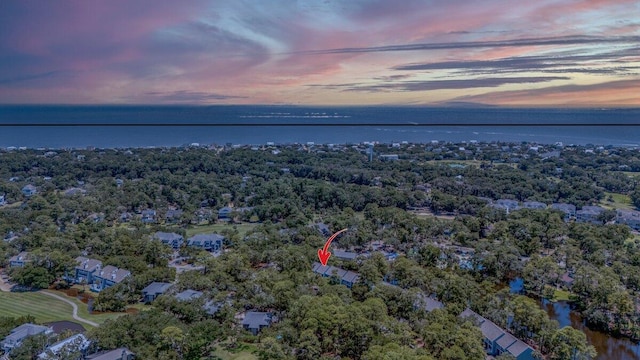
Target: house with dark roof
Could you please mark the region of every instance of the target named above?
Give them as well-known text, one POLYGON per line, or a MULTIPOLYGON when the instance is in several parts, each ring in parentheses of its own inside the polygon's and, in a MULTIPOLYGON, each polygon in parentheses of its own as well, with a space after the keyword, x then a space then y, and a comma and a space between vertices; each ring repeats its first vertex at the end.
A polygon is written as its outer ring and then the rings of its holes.
POLYGON ((253 335, 257 335, 262 329, 271 325, 273 318, 272 314, 267 312, 255 312, 251 311, 246 313, 242 322, 243 328, 249 330, 253 335))
POLYGON ((37 193, 37 189, 34 185, 30 184, 26 185, 21 189, 22 194, 27 197, 29 197, 34 195, 37 193))
POLYGON ((323 277, 332 278, 336 279, 339 283, 346 286, 350 288, 358 282, 359 278, 359 274, 351 271, 344 270, 335 266, 323 265, 318 262, 314 262, 312 269, 313 272, 323 277))
POLYGON ((142 290, 143 296, 143 302, 148 303, 152 302, 159 296, 165 293, 173 284, 162 282, 153 282, 142 290))
POLYGON ((156 216, 157 214, 155 210, 151 209, 146 209, 141 212, 141 221, 144 223, 155 223, 156 221, 156 216))
POLYGON ((102 263, 101 261, 80 256, 75 259, 78 264, 74 270, 74 276, 70 278, 68 277, 66 279, 79 284, 83 283, 86 284, 93 284, 95 274, 100 271, 102 267, 102 263))
POLYGON ((218 219, 221 220, 230 220, 231 218, 231 214, 233 211, 234 210, 230 207, 224 207, 218 210, 218 219))
POLYGON ((576 216, 576 206, 571 204, 561 203, 554 203, 551 205, 551 209, 558 210, 564 213, 564 217, 563 218, 565 222, 568 222, 571 218, 576 216))
POLYGON ((168 245, 177 250, 183 245, 184 239, 182 235, 176 233, 160 232, 156 232, 152 237, 159 240, 164 244, 168 245))
POLYGON ((165 221, 168 223, 175 223, 179 222, 183 215, 183 210, 177 209, 168 209, 165 215, 165 221))
POLYGON ((640 231, 640 211, 620 209, 616 211, 616 223, 621 224, 625 224, 634 230, 640 231))
POLYGON ((198 234, 191 237, 187 239, 187 246, 200 248, 204 250, 213 252, 220 251, 222 248, 225 237, 221 235, 213 233, 207 234, 198 234))
POLYGON ((475 325, 479 326, 483 336, 483 343, 486 353, 491 356, 498 356, 505 353, 512 355, 518 360, 533 360, 533 349, 528 345, 502 329, 494 323, 468 308, 459 315, 462 318, 470 319, 475 325))
POLYGON ((598 224, 596 225, 604 223, 600 220, 600 216, 605 210, 604 208, 597 206, 583 206, 580 210, 576 211, 576 222, 598 224))
POLYGON ((9 266, 12 268, 17 267, 24 267, 27 263, 31 261, 29 258, 29 253, 27 252, 22 252, 10 258, 9 262, 9 266))
POLYGON ((193 300, 199 298, 203 295, 203 292, 189 289, 186 290, 181 292, 175 295, 175 298, 179 301, 188 301, 193 300))
POLYGON ((107 288, 115 285, 122 282, 123 280, 131 275, 130 271, 124 269, 120 269, 114 266, 108 265, 94 274, 92 284, 90 288, 92 291, 99 292, 107 288))
POLYGON ((547 206, 545 203, 534 201, 527 201, 523 203, 523 208, 531 209, 535 209, 542 210, 547 208, 547 206))
POLYGON ((7 354, 11 352, 11 350, 21 345, 24 340, 29 337, 41 334, 49 335, 53 333, 52 329, 48 327, 27 323, 28 324, 23 324, 11 330, 9 334, 0 342, 0 348, 7 354))
POLYGON ((341 260, 350 261, 354 260, 357 258, 358 254, 354 252, 347 251, 336 249, 332 252, 333 256, 341 260))
POLYGON ((132 360, 135 358, 135 354, 125 347, 116 349, 104 351, 86 356, 86 360, 132 360))

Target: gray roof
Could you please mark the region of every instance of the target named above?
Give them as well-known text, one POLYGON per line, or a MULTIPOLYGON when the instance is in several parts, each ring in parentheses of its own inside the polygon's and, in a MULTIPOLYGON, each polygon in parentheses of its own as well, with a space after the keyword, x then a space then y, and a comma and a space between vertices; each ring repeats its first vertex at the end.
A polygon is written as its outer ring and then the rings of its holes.
POLYGON ((512 335, 508 333, 504 333, 504 335, 499 338, 496 342, 496 343, 505 350, 519 339, 516 338, 512 335))
POLYGON ((504 330, 503 330, 494 323, 490 321, 485 319, 480 325, 480 329, 485 338, 489 339, 490 341, 494 341, 500 337, 501 336, 505 334, 504 330))
POLYGON ((189 289, 184 291, 177 294, 176 297, 179 301, 187 301, 199 298, 203 295, 203 292, 202 292, 189 289))
POLYGON ((210 233, 206 234, 197 234, 187 239, 190 244, 193 243, 203 242, 208 240, 214 242, 218 241, 222 241, 226 238, 225 237, 221 235, 213 233, 210 233))
POLYGON ((605 209, 601 207, 597 206, 585 206, 580 210, 576 213, 597 215, 605 211, 605 209))
POLYGON ((485 321, 485 319, 481 316, 473 311, 471 309, 467 308, 460 315, 460 317, 465 318, 470 318, 470 320, 475 321, 478 325, 485 321))
POLYGON ((517 341, 507 348, 507 351, 516 357, 517 357, 521 354, 527 350, 533 350, 531 347, 522 341, 518 339, 515 340, 517 341))
POLYGON ((127 356, 135 354, 128 349, 129 348, 124 347, 116 349, 87 356, 87 360, 116 360, 127 359, 122 357, 123 353, 127 356))
POLYGON ((150 294, 154 295, 158 294, 162 294, 168 290, 171 286, 173 284, 162 282, 153 282, 150 284, 142 290, 143 294, 150 294))
POLYGON ((10 334, 4 338, 3 343, 12 343, 14 344, 21 341, 27 337, 32 336, 52 330, 48 327, 27 323, 19 326, 10 331, 10 334))
POLYGON ((554 209, 559 210, 566 212, 575 212, 576 210, 576 206, 572 204, 560 203, 554 203, 550 206, 554 209))
POLYGON ((100 271, 95 275, 104 279, 113 281, 119 283, 127 277, 131 275, 129 271, 124 269, 120 269, 114 266, 110 265, 106 266, 100 271))
POLYGON ((247 312, 242 322, 242 325, 247 325, 249 329, 260 329, 261 326, 270 326, 272 317, 270 313, 264 312, 247 312))
POLYGON ((343 276, 342 280, 345 281, 352 283, 353 283, 357 282, 359 278, 359 274, 351 271, 347 271, 345 275, 343 276))
POLYGON ((10 262, 25 261, 27 261, 29 258, 29 253, 27 252, 20 252, 19 254, 14 256, 10 258, 10 262))
POLYGON ((69 351, 69 347, 75 350, 75 349, 86 350, 89 346, 91 342, 86 337, 84 334, 77 334, 58 342, 46 348, 46 350, 38 355, 38 359, 58 359, 60 355, 69 351), (49 355, 50 353, 53 357, 49 355))
POLYGON ((544 203, 535 201, 527 201, 523 203, 523 205, 525 208, 534 209, 544 209, 548 206, 544 203))
POLYGON ((440 309, 444 307, 443 303, 431 297, 425 297, 427 296, 424 297, 425 303, 425 310, 430 312, 436 309, 440 309))
POLYGON ((175 233, 161 232, 157 232, 152 236, 155 238, 161 241, 166 242, 171 242, 175 240, 178 240, 183 239, 182 235, 175 233))
POLYGON ((102 262, 101 261, 80 256, 75 259, 79 264, 76 268, 76 269, 85 270, 89 272, 91 272, 97 269, 102 266, 102 262))
POLYGON ((26 185, 22 188, 22 191, 26 191, 25 190, 33 192, 34 191, 36 191, 36 187, 34 185, 30 184, 26 185))
POLYGON ((345 251, 336 249, 336 250, 333 251, 333 255, 337 258, 348 260, 354 260, 358 255, 357 253, 353 252, 345 251))
POLYGON ((617 209, 617 216, 619 219, 630 220, 640 220, 640 211, 632 210, 617 209))

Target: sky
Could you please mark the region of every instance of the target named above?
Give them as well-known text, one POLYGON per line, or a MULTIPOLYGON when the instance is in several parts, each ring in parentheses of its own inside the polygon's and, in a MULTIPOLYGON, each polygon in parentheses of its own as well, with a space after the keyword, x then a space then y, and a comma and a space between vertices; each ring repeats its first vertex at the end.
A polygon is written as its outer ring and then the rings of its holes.
POLYGON ((276 104, 311 105, 419 105, 450 106, 476 104, 566 107, 640 106, 640 0, 486 0, 482 1, 442 0, 182 0, 68 0, 52 1, 30 0, 1 0, 0 5, 0 104, 276 104))

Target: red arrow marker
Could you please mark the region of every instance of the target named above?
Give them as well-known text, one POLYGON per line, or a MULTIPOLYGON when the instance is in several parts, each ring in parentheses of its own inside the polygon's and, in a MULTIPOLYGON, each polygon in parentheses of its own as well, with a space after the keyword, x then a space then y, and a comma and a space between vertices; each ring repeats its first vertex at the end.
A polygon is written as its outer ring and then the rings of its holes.
POLYGON ((332 241, 341 233, 349 229, 344 229, 335 233, 330 237, 329 237, 324 246, 322 249, 318 249, 318 256, 320 261, 323 266, 326 265, 328 260, 331 255, 331 254, 328 250, 329 247, 332 241))

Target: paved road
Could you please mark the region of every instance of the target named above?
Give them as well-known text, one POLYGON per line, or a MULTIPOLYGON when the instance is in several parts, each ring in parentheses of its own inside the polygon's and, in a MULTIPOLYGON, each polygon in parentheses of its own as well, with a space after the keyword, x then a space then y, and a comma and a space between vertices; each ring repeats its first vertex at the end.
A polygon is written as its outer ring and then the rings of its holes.
POLYGON ((73 309, 73 313, 72 315, 75 320, 85 323, 92 326, 97 327, 100 325, 92 321, 84 319, 78 316, 77 313, 78 308, 76 304, 70 300, 64 298, 56 294, 45 291, 41 291, 39 292, 45 295, 50 296, 63 301, 71 305, 73 309))

